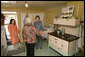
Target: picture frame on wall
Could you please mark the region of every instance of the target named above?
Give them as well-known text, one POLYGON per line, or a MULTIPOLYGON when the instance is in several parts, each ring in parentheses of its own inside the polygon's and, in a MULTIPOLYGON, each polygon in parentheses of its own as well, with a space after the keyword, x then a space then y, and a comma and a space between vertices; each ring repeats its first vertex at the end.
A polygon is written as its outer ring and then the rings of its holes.
POLYGON ((73 16, 74 6, 73 4, 73 6, 62 8, 61 18, 62 16, 63 18, 66 17, 64 18, 68 17, 72 17, 73 16))

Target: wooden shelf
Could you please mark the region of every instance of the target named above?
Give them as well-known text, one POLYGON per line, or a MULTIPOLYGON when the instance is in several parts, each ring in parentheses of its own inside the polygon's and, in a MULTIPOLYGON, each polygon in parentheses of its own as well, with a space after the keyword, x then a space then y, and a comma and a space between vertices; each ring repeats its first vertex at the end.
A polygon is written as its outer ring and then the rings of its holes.
POLYGON ((66 19, 60 18, 58 19, 54 19, 54 24, 57 24, 70 26, 75 26, 80 24, 80 19, 66 19))

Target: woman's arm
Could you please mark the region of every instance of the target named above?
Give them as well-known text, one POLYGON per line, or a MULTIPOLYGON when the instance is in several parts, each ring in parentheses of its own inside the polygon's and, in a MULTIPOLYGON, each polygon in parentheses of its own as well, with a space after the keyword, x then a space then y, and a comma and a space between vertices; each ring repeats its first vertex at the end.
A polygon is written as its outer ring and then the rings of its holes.
POLYGON ((40 31, 33 26, 32 26, 34 31, 35 31, 36 34, 42 36, 46 33, 50 33, 52 32, 48 30, 46 31, 40 31))
POLYGON ((37 29, 33 26, 31 26, 31 30, 32 28, 36 34, 42 36, 42 32, 37 29))

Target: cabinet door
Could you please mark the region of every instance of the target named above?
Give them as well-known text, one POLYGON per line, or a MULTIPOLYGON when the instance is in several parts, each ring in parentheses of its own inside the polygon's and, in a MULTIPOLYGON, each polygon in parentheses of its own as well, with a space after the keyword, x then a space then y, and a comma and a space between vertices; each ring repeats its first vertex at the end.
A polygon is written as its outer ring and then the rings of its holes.
POLYGON ((69 54, 68 53, 68 43, 70 42, 63 40, 61 40, 61 46, 60 46, 63 53, 69 54))
POLYGON ((57 49, 61 50, 61 39, 57 39, 57 41, 56 39, 54 44, 57 49))
POLYGON ((56 37, 49 35, 49 44, 55 45, 54 44, 54 38, 56 37))
POLYGON ((69 43, 69 53, 75 52, 76 50, 76 40, 69 43))

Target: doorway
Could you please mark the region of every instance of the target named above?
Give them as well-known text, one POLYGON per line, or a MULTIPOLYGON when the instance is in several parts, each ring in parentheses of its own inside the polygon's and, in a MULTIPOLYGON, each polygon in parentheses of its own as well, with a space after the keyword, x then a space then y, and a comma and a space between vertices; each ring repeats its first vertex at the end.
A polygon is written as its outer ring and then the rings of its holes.
POLYGON ((13 19, 15 19, 17 27, 18 29, 18 21, 17 16, 17 12, 6 11, 2 11, 2 12, 5 16, 5 18, 4 23, 5 21, 4 25, 5 23, 6 35, 7 45, 11 45, 10 34, 8 30, 8 25, 10 24, 10 20, 13 19))

